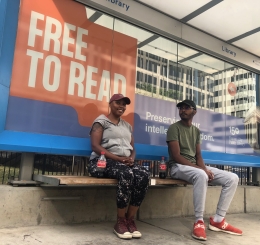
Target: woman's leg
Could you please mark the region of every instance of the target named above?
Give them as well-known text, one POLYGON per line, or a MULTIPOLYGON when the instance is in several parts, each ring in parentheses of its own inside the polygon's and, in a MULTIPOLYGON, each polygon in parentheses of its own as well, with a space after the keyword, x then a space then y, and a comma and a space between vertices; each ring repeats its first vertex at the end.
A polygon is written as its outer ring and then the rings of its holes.
MULTIPOLYGON (((133 173, 132 168, 129 167, 122 163, 115 161, 111 159, 107 159, 107 165, 104 173, 104 177, 112 178, 118 180, 117 191, 117 208, 119 209, 118 214, 122 217, 125 216, 125 212, 123 216, 122 216, 123 210, 121 210, 126 208, 129 202, 130 195, 132 183, 133 181, 133 173)), ((96 177, 97 175, 96 165, 99 158, 95 158, 90 161, 89 168, 88 168, 91 175, 91 176, 96 177)))
MULTIPOLYGON (((114 178, 118 180, 117 191, 117 208, 120 209, 125 209, 128 205, 130 197, 131 188, 133 180, 133 172, 131 168, 123 163, 118 162, 110 159, 107 159, 107 166, 104 175, 109 178, 114 178)), ((119 211, 118 213, 121 217, 125 217, 125 212, 123 216, 121 216, 122 212, 119 211)))
POLYGON ((126 217, 127 219, 135 217, 136 214, 139 208, 139 206, 135 206, 129 205, 126 215, 126 217))
POLYGON ((134 219, 135 216, 145 196, 148 189, 149 183, 149 172, 143 167, 139 165, 134 165, 132 168, 133 173, 134 177, 133 179, 130 203, 126 216, 127 221, 128 229, 132 235, 133 238, 140 238, 142 235, 137 229, 134 219))
MULTIPOLYGON (((149 184, 150 175, 146 168, 143 167, 137 164, 135 164, 132 168, 133 173, 133 177, 132 190, 131 195, 130 206, 137 207, 139 207, 141 204, 147 192, 149 184)), ((135 212, 133 211, 136 209, 132 208, 130 210, 131 212, 135 212)))
MULTIPOLYGON (((130 195, 133 178, 133 173, 131 168, 122 163, 115 161, 111 159, 107 159, 107 164, 106 168, 104 172, 104 177, 113 178, 118 180, 117 191, 117 221, 114 227, 114 232, 119 238, 126 239, 131 239, 132 235, 128 229, 128 225, 127 221, 125 217, 126 212, 126 208, 129 202, 130 195)), ((90 161, 90 165, 89 170, 92 176, 96 174, 96 168, 95 168, 98 158, 96 158, 90 161)))

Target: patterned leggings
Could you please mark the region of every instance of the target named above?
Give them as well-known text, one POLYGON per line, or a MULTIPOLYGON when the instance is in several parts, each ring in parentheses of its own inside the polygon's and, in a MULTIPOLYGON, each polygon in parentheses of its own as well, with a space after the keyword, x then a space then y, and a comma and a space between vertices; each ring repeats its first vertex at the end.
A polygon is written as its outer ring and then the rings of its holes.
MULTIPOLYGON (((125 208, 128 204, 130 198, 130 205, 135 206, 140 206, 145 196, 148 189, 149 181, 150 176, 148 171, 143 167, 137 164, 131 167, 127 166, 124 164, 111 159, 107 159, 107 165, 104 173, 104 177, 112 178, 118 180, 117 191, 117 208, 125 208)), ((96 177, 96 169, 98 158, 91 159, 88 168, 88 170, 91 176, 96 177)))

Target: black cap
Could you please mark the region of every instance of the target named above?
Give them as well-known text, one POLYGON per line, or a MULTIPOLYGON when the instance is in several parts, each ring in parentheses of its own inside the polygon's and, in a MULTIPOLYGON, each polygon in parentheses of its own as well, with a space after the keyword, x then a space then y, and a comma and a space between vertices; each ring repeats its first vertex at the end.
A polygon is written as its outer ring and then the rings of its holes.
POLYGON ((194 101, 190 100, 183 100, 183 101, 178 103, 177 106, 178 107, 179 107, 184 104, 194 108, 195 111, 196 109, 196 105, 194 101))

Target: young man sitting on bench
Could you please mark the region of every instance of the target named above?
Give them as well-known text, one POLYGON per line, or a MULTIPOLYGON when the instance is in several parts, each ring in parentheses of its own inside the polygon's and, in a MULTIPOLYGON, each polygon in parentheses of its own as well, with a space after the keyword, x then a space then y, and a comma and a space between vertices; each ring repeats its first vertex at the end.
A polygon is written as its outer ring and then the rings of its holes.
POLYGON ((202 158, 200 144, 200 130, 192 124, 193 118, 197 112, 195 103, 190 100, 185 100, 177 104, 181 120, 171 125, 167 132, 167 145, 168 143, 170 173, 172 178, 181 179, 193 184, 193 200, 195 215, 195 222, 193 228, 192 237, 201 240, 207 240, 205 230, 203 215, 205 207, 206 193, 209 182, 213 184, 222 186, 221 194, 219 199, 215 216, 210 218, 209 229, 215 231, 220 231, 236 235, 242 235, 242 231, 239 229, 232 226, 226 222, 225 217, 227 211, 235 193, 238 183, 238 177, 236 174, 211 167, 205 166, 202 158))

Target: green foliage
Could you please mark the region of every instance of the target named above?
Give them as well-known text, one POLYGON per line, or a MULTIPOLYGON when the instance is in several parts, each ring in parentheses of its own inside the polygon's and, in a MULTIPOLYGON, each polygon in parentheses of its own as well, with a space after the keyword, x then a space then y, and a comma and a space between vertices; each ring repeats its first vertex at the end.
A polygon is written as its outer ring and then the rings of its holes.
POLYGON ((137 82, 136 84, 136 88, 146 91, 153 93, 156 93, 156 86, 153 85, 148 83, 142 82, 137 82))
POLYGON ((8 180, 8 179, 13 178, 18 178, 19 176, 19 168, 11 167, 0 166, 0 184, 7 184, 8 180))

